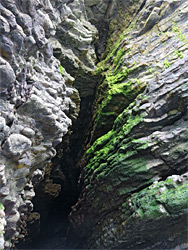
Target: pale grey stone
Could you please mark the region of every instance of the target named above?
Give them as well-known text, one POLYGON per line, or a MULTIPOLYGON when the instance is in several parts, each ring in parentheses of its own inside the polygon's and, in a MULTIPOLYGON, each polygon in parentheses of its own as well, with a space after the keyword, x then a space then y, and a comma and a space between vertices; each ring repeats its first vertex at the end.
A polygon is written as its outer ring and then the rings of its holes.
POLYGON ((31 145, 31 141, 26 137, 20 134, 11 134, 6 141, 3 146, 3 152, 4 154, 10 156, 18 156, 22 155, 22 154, 30 149, 31 145))
POLYGON ((31 138, 35 135, 35 131, 32 129, 27 127, 25 128, 20 132, 27 137, 31 138))
POLYGON ((3 131, 5 127, 6 123, 5 119, 2 117, 0 117, 0 131, 3 131))
POLYGON ((16 78, 15 74, 12 68, 9 63, 4 60, 5 59, 0 58, 0 91, 3 91, 10 87, 12 83, 13 84, 15 82, 16 78))
POLYGON ((6 33, 10 32, 10 28, 9 24, 5 18, 1 16, 0 17, 0 32, 2 33, 6 33))

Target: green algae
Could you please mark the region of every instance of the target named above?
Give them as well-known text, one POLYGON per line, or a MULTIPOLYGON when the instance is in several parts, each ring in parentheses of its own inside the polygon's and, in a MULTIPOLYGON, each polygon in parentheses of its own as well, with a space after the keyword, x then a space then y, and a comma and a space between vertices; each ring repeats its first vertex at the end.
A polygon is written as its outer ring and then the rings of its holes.
POLYGON ((178 50, 175 50, 174 53, 176 55, 181 59, 184 57, 182 52, 178 50))
POLYGON ((65 70, 63 66, 61 64, 59 67, 59 71, 63 77, 65 74, 65 70))
POLYGON ((123 131, 125 135, 129 134, 133 127, 134 127, 140 123, 143 119, 143 117, 139 115, 137 115, 133 117, 131 115, 128 117, 127 124, 126 122, 123 126, 123 131))
POLYGON ((2 203, 0 203, 0 210, 4 210, 4 207, 2 203))
POLYGON ((178 40, 183 42, 187 45, 185 46, 188 46, 188 40, 184 34, 183 33, 181 29, 178 24, 177 24, 174 22, 173 21, 172 31, 175 33, 178 40))
POLYGON ((94 123, 94 130, 100 134, 100 130, 106 132, 106 129, 111 129, 113 125, 115 119, 134 99, 142 92, 143 92, 146 87, 145 83, 141 83, 139 79, 130 79, 129 81, 125 81, 129 74, 133 72, 137 69, 138 65, 135 65, 135 61, 130 68, 124 67, 120 67, 122 68, 118 70, 116 66, 114 70, 109 70, 105 74, 105 79, 101 86, 101 90, 105 87, 101 93, 101 97, 98 97, 98 100, 100 100, 96 113, 96 117, 94 123))
MULTIPOLYGON (((139 114, 133 115, 132 110, 135 104, 135 102, 132 102, 116 119, 113 126, 113 129, 107 133, 96 140, 91 147, 87 150, 86 154, 89 155, 94 153, 101 148, 110 143, 113 145, 114 142, 118 143, 117 142, 117 137, 121 137, 121 134, 125 135, 125 133, 128 134, 131 130, 134 127, 142 121, 143 121, 144 116, 139 114)), ((123 139, 125 136, 122 137, 123 139)))
MULTIPOLYGON (((139 151, 147 149, 148 145, 148 142, 132 138, 129 134, 132 130, 136 126, 143 121, 143 115, 135 114, 133 116, 132 109, 134 106, 133 102, 129 107, 124 110, 122 114, 119 115, 114 124, 116 124, 111 131, 97 139, 93 144, 87 151, 86 156, 87 164, 85 168, 85 176, 88 180, 87 183, 99 181, 105 179, 103 178, 113 180, 114 184, 119 182, 119 178, 124 181, 133 178, 139 182, 141 178, 142 179, 147 180, 152 178, 151 173, 147 174, 146 161, 148 157, 138 157, 138 153, 139 151), (118 123, 120 123, 123 122, 124 126, 119 126, 118 123), (116 176, 119 176, 117 180, 116 176)), ((129 192, 135 189, 134 184, 133 187, 128 188, 129 192)))
POLYGON ((122 210, 125 211, 131 209, 132 213, 132 217, 139 217, 142 219, 157 219, 163 217, 174 215, 179 215, 188 212, 187 202, 188 198, 188 183, 182 184, 175 183, 172 179, 168 179, 160 182, 156 184, 155 183, 139 192, 131 197, 129 204, 126 202, 122 204, 122 210))
POLYGON ((166 58, 165 61, 163 63, 166 69, 167 68, 171 67, 171 65, 172 65, 166 58))

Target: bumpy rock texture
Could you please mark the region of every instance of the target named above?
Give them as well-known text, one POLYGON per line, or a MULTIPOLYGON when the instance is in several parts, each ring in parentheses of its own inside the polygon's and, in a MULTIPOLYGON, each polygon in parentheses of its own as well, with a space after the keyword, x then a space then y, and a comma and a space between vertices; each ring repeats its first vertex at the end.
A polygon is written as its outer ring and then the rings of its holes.
MULTIPOLYGON (((30 222, 39 221, 41 214, 31 213, 33 206, 31 200, 35 196, 34 187, 50 172, 51 160, 56 154, 55 147, 62 141, 62 137, 67 133, 70 126, 76 119, 79 113, 80 99, 78 90, 73 87, 75 74, 69 75, 53 55, 53 50, 61 49, 61 53, 67 65, 67 70, 74 68, 88 73, 94 69, 95 54, 92 43, 97 33, 97 29, 85 20, 84 8, 81 1, 74 1, 69 8, 67 1, 52 1, 46 0, 42 1, 34 0, 25 1, 1 0, 0 5, 0 88, 1 93, 0 106, 1 111, 0 122, 0 137, 1 145, 0 154, 1 202, 0 206, 1 232, 0 249, 4 247, 9 248, 18 240, 25 237, 27 220, 30 222)), ((44 190, 49 200, 57 196, 61 188, 59 184, 54 184, 49 178, 45 177, 46 183, 44 190)), ((94 87, 93 83, 87 88, 92 92, 94 87)))
POLYGON ((177 246, 185 250, 187 246, 188 154, 188 109, 188 4, 186 0, 120 0, 30 0, 24 1, 0 0, 0 89, 1 93, 0 106, 0 139, 1 143, 0 154, 0 249, 14 247, 15 243, 26 237, 28 224, 33 227, 34 233, 38 233, 40 220, 61 189, 60 181, 53 184, 52 175, 72 185, 70 179, 74 178, 74 189, 77 181, 78 164, 81 168, 80 187, 81 194, 69 217, 75 234, 79 238, 83 248, 147 249, 171 249, 177 246), (33 210, 33 200, 36 191, 38 211, 33 210), (87 144, 87 151, 82 158, 84 143, 87 144), (101 61, 96 69, 96 58, 101 61), (95 96, 92 112, 90 107, 95 96), (73 124, 73 135, 69 127, 73 124), (58 150, 56 158, 52 160, 58 150))

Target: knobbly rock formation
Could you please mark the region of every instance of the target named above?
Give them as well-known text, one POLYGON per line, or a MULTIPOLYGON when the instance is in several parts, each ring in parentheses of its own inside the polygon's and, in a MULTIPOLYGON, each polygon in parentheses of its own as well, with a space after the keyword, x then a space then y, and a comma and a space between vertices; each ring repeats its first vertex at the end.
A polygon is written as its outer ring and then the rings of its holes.
MULTIPOLYGON (((52 1, 46 0, 42 1, 34 0, 25 1, 1 0, 0 5, 0 88, 1 93, 0 106, 1 110, 0 119, 0 134, 1 148, 0 171, 1 185, 0 192, 1 196, 0 210, 1 228, 0 249, 12 247, 16 241, 25 237, 27 220, 40 220, 40 215, 32 212, 33 208, 32 199, 35 195, 34 187, 42 180, 52 165, 51 160, 56 154, 55 147, 62 141, 62 137, 67 133, 70 126, 77 118, 79 111, 80 99, 78 90, 74 88, 74 73, 71 77, 53 55, 53 49, 57 49, 57 45, 62 38, 62 55, 70 60, 69 64, 85 71, 90 71, 94 70, 95 55, 92 43, 97 33, 96 28, 86 21, 81 1, 75 1, 69 8, 67 1, 52 1), (82 53, 85 53, 83 64, 82 53)), ((49 194, 48 199, 56 197, 61 189, 60 185, 54 183, 48 178, 45 187, 45 193, 49 194)))
POLYGON ((78 181, 81 194, 69 217, 72 227, 69 231, 75 235, 83 248, 130 249, 171 249, 177 247, 183 249, 187 248, 188 150, 187 117, 188 91, 188 28, 188 4, 186 0, 119 0, 26 0, 0 0, 0 7, 0 142, 0 249, 9 249, 26 237, 29 225, 34 237, 40 229, 40 217, 48 212, 49 206, 61 191, 61 185, 53 182, 56 178, 64 180, 68 178, 71 187, 64 186, 68 190, 74 189, 78 181), (36 195, 37 211, 33 208, 33 199, 36 195), (80 166, 81 176, 77 181, 78 167, 80 166), (85 146, 87 151, 83 154, 85 146), (96 68, 97 60, 100 61, 96 68))

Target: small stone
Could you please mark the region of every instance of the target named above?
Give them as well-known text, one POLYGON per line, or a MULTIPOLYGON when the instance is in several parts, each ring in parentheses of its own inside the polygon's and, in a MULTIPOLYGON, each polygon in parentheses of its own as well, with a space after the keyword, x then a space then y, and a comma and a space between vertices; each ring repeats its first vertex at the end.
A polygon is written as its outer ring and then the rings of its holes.
POLYGON ((33 130, 30 128, 24 128, 21 132, 22 134, 30 138, 34 137, 35 133, 34 130, 33 130))
POLYGON ((5 18, 1 16, 0 17, 0 32, 2 33, 6 33, 10 32, 10 28, 9 24, 5 18))
POLYGON ((33 200, 32 199, 35 195, 35 194, 34 190, 29 190, 31 191, 25 191, 25 198, 29 200, 33 200))
POLYGON ((16 202, 16 198, 13 197, 9 195, 5 197, 4 196, 3 203, 7 210, 8 209, 12 209, 14 206, 16 202))
POLYGON ((11 134, 7 140, 6 141, 3 148, 3 153, 8 156, 19 156, 28 150, 31 146, 31 141, 26 137, 20 134, 11 134))
POLYGON ((0 194, 3 196, 5 196, 9 195, 9 188, 7 187, 2 187, 0 190, 0 194))
MULTIPOLYGON (((14 83, 16 79, 15 73, 14 72, 12 68, 9 63, 4 60, 1 57, 0 62, 0 77, 1 75, 0 80, 0 91, 3 91, 9 87, 10 87, 10 85, 14 83)), ((1 44, 0 46, 1 48, 1 44)))
POLYGON ((14 224, 19 221, 20 217, 20 216, 19 212, 15 211, 17 212, 13 215, 8 217, 7 219, 8 223, 13 223, 14 224))
POLYGON ((5 127, 6 123, 5 119, 2 117, 0 117, 0 131, 3 131, 5 127))
POLYGON ((4 133, 6 137, 9 135, 10 131, 10 127, 6 125, 4 129, 4 133))
POLYGON ((37 45, 41 48, 44 47, 45 43, 46 45, 47 39, 45 37, 45 32, 42 26, 38 25, 35 25, 33 29, 34 37, 35 35, 35 40, 37 41, 37 45))
POLYGON ((33 184, 35 184, 39 183, 42 179, 44 175, 44 173, 39 169, 35 170, 33 173, 32 180, 33 184))

